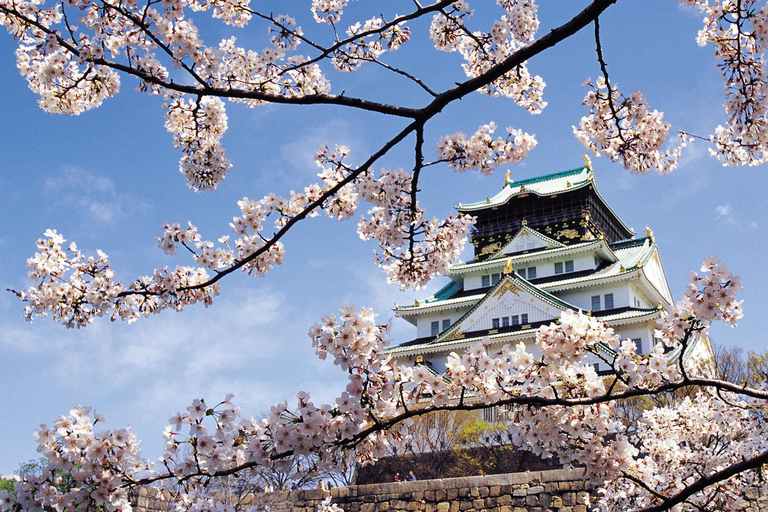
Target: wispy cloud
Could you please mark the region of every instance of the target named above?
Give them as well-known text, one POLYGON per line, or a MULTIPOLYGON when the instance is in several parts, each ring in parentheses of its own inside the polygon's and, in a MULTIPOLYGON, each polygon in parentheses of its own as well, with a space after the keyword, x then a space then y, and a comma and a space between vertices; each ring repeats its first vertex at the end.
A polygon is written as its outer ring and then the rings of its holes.
POLYGON ((111 225, 124 218, 129 209, 134 210, 141 202, 127 194, 119 192, 115 182, 109 178, 74 166, 65 166, 56 174, 47 178, 44 183, 44 190, 53 207, 59 209, 65 209, 80 216, 84 216, 88 221, 104 225, 111 225))
POLYGON ((731 205, 729 204, 722 205, 718 205, 715 209, 716 218, 728 224, 733 225, 737 225, 735 213, 731 205))

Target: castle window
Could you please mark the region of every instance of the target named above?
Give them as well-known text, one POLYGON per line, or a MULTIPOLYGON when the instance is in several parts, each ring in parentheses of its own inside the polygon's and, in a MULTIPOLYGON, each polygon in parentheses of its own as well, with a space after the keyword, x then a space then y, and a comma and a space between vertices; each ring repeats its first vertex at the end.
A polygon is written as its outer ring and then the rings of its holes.
POLYGON ((518 315, 514 315, 512 316, 511 317, 511 325, 515 326, 520 325, 519 317, 518 315))
POLYGON ((494 329, 498 329, 500 326, 500 318, 493 318, 492 321, 492 328, 494 329))
POLYGON ((597 311, 601 309, 601 297, 598 295, 596 295, 591 297, 591 308, 593 311, 597 311))
POLYGON ((642 338, 634 338, 630 341, 634 342, 637 348, 637 354, 642 354, 644 353, 642 343, 642 338))
POLYGON ((501 274, 499 273, 495 273, 491 275, 491 282, 493 285, 497 284, 500 280, 501 274))
POLYGON ((448 329, 450 327, 451 323, 450 319, 443 319, 442 322, 442 329, 443 331, 448 329))
POLYGON ((573 272, 574 270, 574 261, 572 260, 568 260, 566 261, 565 262, 565 272, 573 272))
POLYGON ((438 335, 440 331, 440 322, 438 321, 432 321, 431 324, 431 335, 434 336, 438 335))
POLYGON ((509 317, 503 317, 502 320, 502 327, 509 327, 510 322, 509 321, 509 317))
POLYGON ((526 269, 522 268, 516 270, 516 273, 523 278, 526 278, 526 269))
POLYGON ((528 322, 528 314, 526 313, 524 313, 520 315, 521 317, 521 323, 523 324, 527 324, 528 322))
POLYGON ((554 270, 555 274, 562 274, 563 272, 563 263, 561 262, 556 262, 554 265, 554 270))
POLYGON ((532 279, 536 278, 537 274, 536 269, 536 267, 529 267, 527 270, 527 277, 529 280, 532 279))
POLYGON ((614 298, 612 293, 610 293, 604 295, 604 299, 605 309, 610 309, 614 308, 614 298))
POLYGON ((482 287, 486 287, 490 286, 490 275, 483 275, 482 278, 482 287))

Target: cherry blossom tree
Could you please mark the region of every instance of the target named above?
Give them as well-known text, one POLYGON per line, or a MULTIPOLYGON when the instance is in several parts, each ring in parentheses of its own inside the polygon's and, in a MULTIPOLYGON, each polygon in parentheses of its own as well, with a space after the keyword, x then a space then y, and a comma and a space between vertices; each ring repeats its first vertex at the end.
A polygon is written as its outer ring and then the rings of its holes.
MULTIPOLYGON (((618 0, 593 0, 568 21, 541 34, 535 1, 500 0, 494 5, 447 0, 402 2, 360 20, 347 21, 348 0, 313 0, 309 8, 315 27, 301 27, 294 17, 251 6, 248 0, 65 0, 0 0, 0 22, 18 41, 17 66, 47 112, 77 115, 118 94, 122 79, 136 80, 141 91, 164 98, 165 124, 181 154, 179 168, 189 187, 198 192, 213 191, 232 167, 221 141, 227 129, 227 105, 316 105, 359 110, 404 124, 354 165, 344 141, 317 149, 318 181, 288 194, 241 199, 229 234, 204 238, 193 223, 165 225, 157 243, 166 254, 185 253, 190 264, 162 268, 123 284, 106 254, 86 255, 54 229, 45 232, 28 264, 33 286, 16 292, 28 318, 51 316, 68 327, 83 327, 100 317, 131 321, 166 310, 213 302, 225 278, 238 270, 261 277, 284 259, 284 240, 297 223, 322 214, 341 221, 357 216, 359 237, 379 244, 374 260, 392 285, 417 289, 444 271, 459 254, 474 219, 465 215, 431 218, 418 202, 421 172, 429 166, 491 174, 499 165, 521 162, 536 144, 535 136, 511 126, 501 130, 491 118, 472 134, 454 133, 429 141, 424 130, 446 107, 475 92, 511 101, 532 115, 545 109, 544 79, 529 72, 529 62, 583 30, 594 30, 597 78, 586 80, 585 115, 572 130, 588 151, 621 163, 633 173, 672 172, 689 141, 702 138, 725 166, 764 164, 768 145, 764 60, 768 7, 749 0, 681 1, 704 16, 698 44, 713 46, 724 85, 725 120, 707 136, 679 129, 679 142, 669 140, 671 127, 639 92, 624 93, 610 77, 600 38, 600 16, 618 0), (413 28, 427 22, 435 51, 459 53, 464 61, 452 87, 440 90, 412 72, 389 63, 389 54, 408 50, 413 28), (363 66, 377 66, 428 97, 422 105, 384 103, 332 89, 332 74, 351 73, 363 66), (234 35, 207 46, 201 34, 220 23, 234 29, 255 25, 268 30, 268 47, 260 51, 241 47, 234 35), (413 162, 393 170, 381 168, 381 160, 401 145, 412 145, 413 162)), ((598 509, 662 510, 688 504, 701 509, 733 510, 745 488, 765 487, 767 391, 763 385, 748 387, 712 378, 684 361, 683 354, 694 343, 706 342, 708 325, 717 320, 734 326, 741 315, 738 278, 715 259, 707 259, 680 303, 663 315, 658 335, 661 342, 647 356, 596 319, 572 312, 537 333, 538 359, 522 344, 491 355, 483 344, 449 358, 445 377, 394 365, 386 354, 387 326, 377 325, 373 310, 348 305, 309 329, 318 357, 330 357, 348 376, 348 385, 333 404, 315 405, 306 393, 298 393, 296 405, 276 404, 264 420, 244 419, 230 396, 215 404, 197 400, 169 420, 163 459, 155 466, 142 458, 135 435, 128 429, 95 431, 104 418, 80 405, 37 431, 40 451, 51 463, 41 475, 25 475, 13 495, 0 493, 0 510, 73 509, 80 505, 127 509, 130 489, 163 481, 181 482, 177 506, 194 510, 224 509, 207 491, 210 480, 258 467, 282 469, 296 455, 313 454, 330 465, 339 450, 351 450, 364 462, 386 453, 410 419, 435 410, 468 410, 503 404, 513 412, 508 426, 516 443, 538 454, 583 466, 587 477, 602 485, 598 509), (697 386, 694 398, 648 411, 631 431, 612 413, 617 401, 697 386), (613 369, 611 377, 601 379, 584 359, 595 353, 613 369), (69 473, 79 486, 64 489, 55 475, 69 473)))

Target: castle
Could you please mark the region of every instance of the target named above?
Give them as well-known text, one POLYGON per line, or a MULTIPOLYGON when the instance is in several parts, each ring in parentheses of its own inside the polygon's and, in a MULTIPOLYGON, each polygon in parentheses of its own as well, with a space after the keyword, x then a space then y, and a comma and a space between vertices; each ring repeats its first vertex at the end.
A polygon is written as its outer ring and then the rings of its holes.
MULTIPOLYGON (((531 346, 539 326, 553 322, 566 310, 583 311, 601 319, 622 337, 634 340, 640 353, 648 353, 655 344, 654 334, 661 311, 673 303, 657 245, 649 227, 639 238, 621 220, 599 192, 589 161, 585 165, 571 170, 519 181, 510 180, 508 172, 503 189, 495 196, 479 202, 458 205, 458 210, 477 218, 471 240, 475 248, 472 261, 454 263, 445 276, 451 280, 433 296, 395 307, 395 314, 416 326, 416 338, 390 348, 390 355, 400 364, 425 365, 434 373, 443 373, 447 355, 453 352, 460 353, 487 336, 491 350, 524 342, 531 346)), ((608 370, 606 363, 595 356, 593 362, 598 372, 608 370)))

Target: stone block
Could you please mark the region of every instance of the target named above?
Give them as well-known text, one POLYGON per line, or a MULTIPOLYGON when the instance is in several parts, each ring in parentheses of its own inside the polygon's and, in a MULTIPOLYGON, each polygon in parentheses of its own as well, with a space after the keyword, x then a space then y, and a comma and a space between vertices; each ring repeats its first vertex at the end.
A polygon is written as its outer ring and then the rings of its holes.
POLYGON ((538 496, 534 495, 532 495, 526 497, 526 505, 530 507, 537 506, 539 505, 539 501, 538 496))
POLYGON ((376 508, 377 512, 384 512, 389 510, 390 508, 390 502, 388 501, 384 501, 379 503, 378 503, 376 508))
POLYGON ((428 490, 424 492, 424 499, 427 501, 435 501, 436 492, 432 490, 428 490))
POLYGON ((500 496, 501 494, 501 486, 499 485, 494 485, 489 487, 489 495, 495 497, 500 496))
POLYGON ((551 499, 551 507, 554 508, 558 509, 563 507, 563 502, 561 497, 559 496, 552 496, 551 499))
POLYGON ((588 512, 586 505, 577 505, 573 507, 573 512, 588 512))
POLYGON ((485 504, 485 500, 481 498, 477 498, 470 503, 472 503, 472 507, 476 509, 481 510, 486 508, 485 504))
POLYGON ((453 488, 455 489, 448 489, 445 491, 446 495, 445 499, 452 502, 456 500, 459 496, 458 489, 453 488))
POLYGON ((423 502, 419 501, 412 501, 407 505, 406 510, 413 512, 420 511, 418 510, 423 510, 424 504, 423 502))
POLYGON ((460 509, 460 502, 458 501, 454 501, 450 502, 450 511, 448 512, 458 512, 460 509))
POLYGON ((471 487, 469 490, 469 496, 475 498, 479 497, 480 495, 479 488, 477 487, 471 487))
POLYGON ((450 507, 450 503, 448 502, 441 502, 437 504, 436 512, 449 512, 450 507))
POLYGON ((478 488, 479 494, 479 496, 484 498, 489 496, 490 494, 489 488, 485 486, 478 488))
POLYGON ((393 500, 390 504, 391 508, 397 510, 406 510, 406 508, 408 504, 406 501, 402 500, 393 500))
POLYGON ((527 489, 516 489, 512 492, 512 496, 517 497, 523 496, 527 496, 527 489))
POLYGON ((497 498, 497 504, 501 506, 508 505, 512 504, 512 497, 508 494, 504 494, 506 495, 502 495, 497 498))
POLYGON ((367 503, 364 503, 361 505, 360 512, 374 512, 376 507, 375 503, 371 502, 367 503))
POLYGON ((540 485, 531 487, 527 490, 527 494, 530 495, 538 494, 544 492, 544 487, 540 485))

